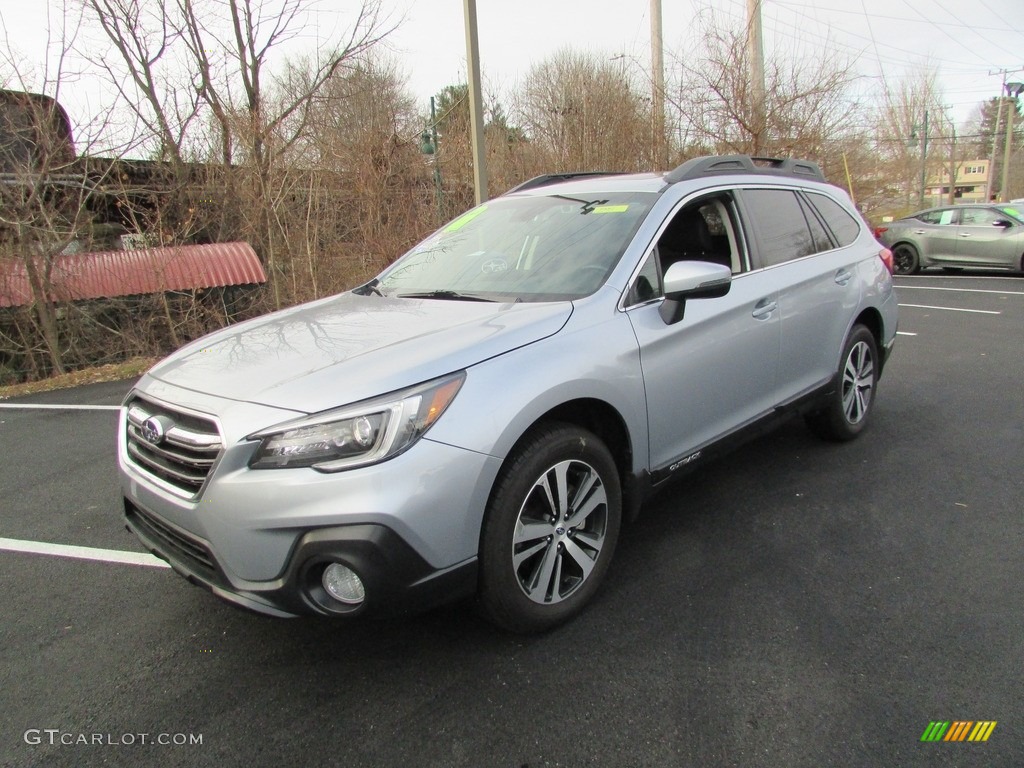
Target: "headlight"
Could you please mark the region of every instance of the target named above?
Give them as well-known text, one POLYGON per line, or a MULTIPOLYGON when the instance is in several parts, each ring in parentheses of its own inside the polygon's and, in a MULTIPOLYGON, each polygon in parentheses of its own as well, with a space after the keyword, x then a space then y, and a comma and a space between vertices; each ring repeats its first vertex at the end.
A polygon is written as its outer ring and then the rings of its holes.
POLYGON ((465 373, 461 372, 383 397, 287 423, 250 435, 248 439, 262 441, 248 465, 254 469, 310 467, 320 471, 330 472, 378 462, 393 457, 415 443, 442 414, 458 392, 465 378, 465 373))

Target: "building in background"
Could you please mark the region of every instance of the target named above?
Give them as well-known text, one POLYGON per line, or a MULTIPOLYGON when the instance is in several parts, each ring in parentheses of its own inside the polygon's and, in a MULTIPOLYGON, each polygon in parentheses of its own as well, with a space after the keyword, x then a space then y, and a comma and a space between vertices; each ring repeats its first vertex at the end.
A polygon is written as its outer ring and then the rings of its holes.
MULTIPOLYGON (((986 201, 990 163, 988 159, 966 159, 958 165, 954 182, 953 203, 978 203, 986 201)), ((925 191, 925 207, 945 205, 949 203, 950 179, 948 166, 944 166, 938 174, 930 176, 925 191)))

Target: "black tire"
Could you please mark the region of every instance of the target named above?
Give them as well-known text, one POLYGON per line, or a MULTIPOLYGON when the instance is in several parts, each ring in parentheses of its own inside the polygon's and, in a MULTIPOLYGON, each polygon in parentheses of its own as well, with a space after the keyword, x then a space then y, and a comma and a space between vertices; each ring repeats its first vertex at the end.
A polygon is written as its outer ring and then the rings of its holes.
POLYGON ((621 524, 622 497, 620 479, 613 457, 598 437, 580 427, 559 423, 541 424, 525 436, 507 460, 495 484, 483 524, 479 557, 479 603, 484 616, 506 630, 523 633, 546 631, 579 613, 599 589, 613 556, 621 524))
POLYGON ((853 327, 844 345, 837 376, 837 386, 823 409, 807 415, 806 421, 811 430, 823 439, 840 442, 851 440, 859 435, 866 426, 874 402, 879 374, 879 360, 876 341, 870 330, 859 323, 853 327))
POLYGON ((916 274, 920 269, 920 262, 918 253, 915 247, 907 243, 899 243, 892 249, 893 255, 894 274, 907 275, 916 274))

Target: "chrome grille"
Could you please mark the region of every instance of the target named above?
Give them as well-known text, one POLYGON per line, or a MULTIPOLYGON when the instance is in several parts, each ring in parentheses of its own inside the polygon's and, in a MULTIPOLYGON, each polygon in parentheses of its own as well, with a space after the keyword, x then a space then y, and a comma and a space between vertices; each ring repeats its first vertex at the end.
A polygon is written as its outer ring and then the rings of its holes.
POLYGON ((223 445, 217 426, 211 419, 179 411, 136 397, 127 404, 127 455, 136 466, 188 496, 194 496, 199 492, 219 455, 223 445))

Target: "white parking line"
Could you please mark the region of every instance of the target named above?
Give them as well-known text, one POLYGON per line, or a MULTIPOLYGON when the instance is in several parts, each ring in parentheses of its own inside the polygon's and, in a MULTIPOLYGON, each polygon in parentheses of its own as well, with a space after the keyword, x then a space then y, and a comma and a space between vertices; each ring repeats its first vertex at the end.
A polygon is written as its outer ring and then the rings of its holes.
POLYGON ((1015 279, 1012 274, 1005 271, 995 271, 984 275, 944 275, 931 273, 927 274, 909 275, 902 275, 898 276, 898 280, 917 280, 921 279, 936 280, 952 280, 956 281, 979 280, 1008 279, 1015 279))
POLYGON ((920 308, 947 311, 996 315, 1002 314, 1001 312, 997 311, 970 309, 946 307, 925 305, 909 304, 900 303, 898 307, 920 308))
POLYGON ((44 404, 0 403, 0 409, 17 409, 28 410, 32 409, 53 410, 120 410, 120 406, 98 405, 76 405, 54 404, 44 404))
POLYGON ((954 288, 927 286, 901 285, 895 287, 902 289, 945 291, 979 293, 1006 295, 1017 295, 1024 296, 1024 291, 1002 291, 986 289, 976 289, 954 288))
POLYGON ((904 336, 910 336, 912 337, 918 335, 917 333, 897 331, 897 335, 904 336))
POLYGON ((4 538, 0 538, 0 550, 46 555, 115 563, 164 568, 170 567, 167 563, 151 554, 48 543, 4 538))

